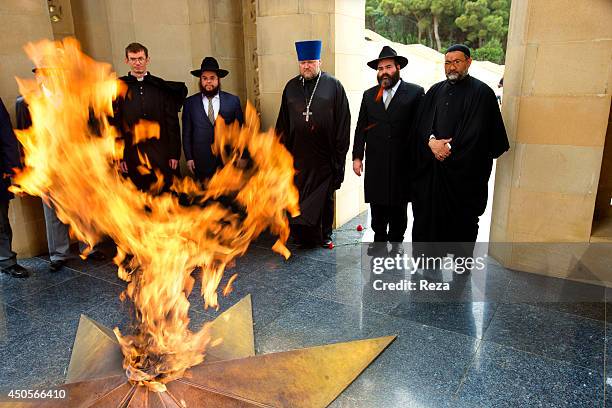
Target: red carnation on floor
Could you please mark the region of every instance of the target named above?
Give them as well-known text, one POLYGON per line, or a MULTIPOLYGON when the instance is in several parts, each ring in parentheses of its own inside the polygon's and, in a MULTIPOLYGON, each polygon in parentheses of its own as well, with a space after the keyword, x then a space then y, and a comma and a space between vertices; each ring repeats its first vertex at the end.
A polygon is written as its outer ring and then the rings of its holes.
POLYGON ((359 226, 358 224, 356 228, 357 230, 357 231, 361 232, 363 229, 363 227, 360 223, 359 226))

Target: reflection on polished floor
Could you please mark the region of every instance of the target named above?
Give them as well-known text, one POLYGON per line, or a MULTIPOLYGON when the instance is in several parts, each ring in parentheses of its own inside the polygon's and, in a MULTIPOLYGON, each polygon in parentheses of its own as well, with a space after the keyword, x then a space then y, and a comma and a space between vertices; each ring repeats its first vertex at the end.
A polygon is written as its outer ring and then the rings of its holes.
MULTIPOLYGON (((453 407, 604 406, 604 400, 611 402, 610 392, 606 392, 606 363, 612 352, 605 344, 612 335, 612 307, 607 308, 612 293, 601 287, 506 270, 490 259, 485 272, 474 272, 469 276, 428 276, 432 280, 440 279, 451 283, 451 293, 422 297, 412 293, 375 291, 361 272, 361 232, 356 231, 356 224, 365 223, 364 213, 335 232, 336 249, 292 249, 293 255, 287 262, 269 249, 271 243, 260 239, 236 264, 232 271, 239 274, 233 293, 221 300, 221 312, 250 292, 253 298, 256 350, 260 354, 368 337, 398 334, 398 338, 331 406, 339 407, 453 407)), ((112 261, 102 262, 73 260, 57 274, 48 273, 48 260, 42 257, 19 261, 34 271, 32 278, 20 280, 0 275, 0 390, 45 388, 63 383, 80 314, 84 314, 110 327, 125 327, 127 314, 118 296, 124 285, 117 277, 112 261)), ((194 327, 218 314, 213 311, 204 311, 196 287, 191 297, 192 305, 191 317, 194 327)))

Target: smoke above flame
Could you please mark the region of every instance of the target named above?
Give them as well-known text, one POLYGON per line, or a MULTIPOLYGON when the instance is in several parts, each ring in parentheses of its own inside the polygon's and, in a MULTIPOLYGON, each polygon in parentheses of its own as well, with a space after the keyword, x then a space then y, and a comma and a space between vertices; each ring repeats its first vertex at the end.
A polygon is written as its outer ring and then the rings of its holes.
MULTIPOLYGON (((59 218, 70 226, 75 237, 92 247, 107 235, 117 244, 118 275, 129 283, 123 295, 133 302, 137 319, 137 331, 125 335, 114 329, 125 357, 124 365, 131 380, 162 392, 165 388, 164 383, 183 376, 186 369, 202 362, 211 339, 206 325, 194 333, 188 329, 188 299, 195 282, 192 272, 199 267, 202 273, 202 294, 206 307, 218 307, 217 291, 226 267, 231 260, 245 253, 251 241, 266 230, 279 237, 272 249, 286 257, 290 254, 285 245, 289 232, 288 216, 299 215, 298 193, 293 183, 294 174, 292 157, 272 131, 260 133, 258 116, 251 104, 246 107, 246 125, 225 125, 223 120, 217 121, 213 150, 220 156, 224 165, 204 187, 188 178, 174 180, 171 193, 155 195, 142 192, 116 171, 116 163, 122 156, 123 146, 114 127, 109 125, 113 100, 124 89, 109 65, 97 62, 82 53, 76 40, 68 38, 60 42, 43 41, 29 44, 24 49, 40 70, 37 75, 39 81, 18 79, 20 91, 28 103, 32 119, 32 128, 17 133, 24 149, 26 167, 16 177, 14 191, 39 196, 56 209, 59 218)), ((150 122, 142 124, 138 138, 159 137, 159 126, 150 122)), ((223 289, 226 293, 232 290, 229 284, 223 289)))

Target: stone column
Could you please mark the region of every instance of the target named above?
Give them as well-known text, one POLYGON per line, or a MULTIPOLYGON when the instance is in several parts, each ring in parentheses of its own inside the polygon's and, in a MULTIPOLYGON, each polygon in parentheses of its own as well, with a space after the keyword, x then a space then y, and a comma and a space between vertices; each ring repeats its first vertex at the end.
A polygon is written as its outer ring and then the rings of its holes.
POLYGON ((261 112, 260 86, 259 75, 259 61, 257 45, 257 30, 258 0, 242 0, 243 14, 244 50, 246 98, 250 101, 258 112, 261 112))
POLYGON ((512 2, 504 85, 503 117, 511 140, 511 151, 498 159, 490 241, 509 242, 506 246, 492 246, 491 253, 507 267, 580 280, 612 280, 601 271, 591 271, 583 276, 577 273, 577 266, 585 263, 584 255, 589 249, 559 251, 554 245, 538 246, 520 245, 526 242, 554 243, 567 242, 589 243, 610 107, 611 83, 612 31, 610 27, 612 8, 607 0, 576 2, 569 0, 527 0, 512 2))
MULTIPOLYGON (((291 0, 287 1, 273 0, 260 0, 258 4, 257 25, 257 50, 259 58, 259 76, 262 126, 266 128, 274 126, 278 113, 283 89, 287 81, 299 73, 294 43, 300 40, 321 39, 323 43, 322 69, 340 79, 347 92, 352 116, 351 139, 358 114, 363 88, 361 81, 362 66, 365 62, 362 53, 363 34, 365 17, 365 2, 360 0, 291 0)), ((353 175, 350 152, 347 156, 346 178, 341 190, 336 193, 336 226, 341 225, 364 209, 362 193, 362 181, 353 175)))

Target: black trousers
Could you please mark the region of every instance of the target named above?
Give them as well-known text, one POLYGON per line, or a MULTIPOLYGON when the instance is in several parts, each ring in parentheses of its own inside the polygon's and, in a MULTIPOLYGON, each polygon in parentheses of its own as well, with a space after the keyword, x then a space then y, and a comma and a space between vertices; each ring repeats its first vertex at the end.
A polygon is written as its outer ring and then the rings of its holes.
POLYGON ((433 215, 429 213, 430 209, 413 202, 413 212, 414 216, 413 231, 413 255, 416 256, 423 254, 426 256, 445 256, 448 254, 453 254, 457 257, 472 257, 478 233, 478 227, 479 217, 458 212, 451 214, 441 214, 433 215))
POLYGON ((9 200, 0 200, 0 268, 7 268, 16 264, 16 253, 12 251, 12 231, 8 216, 9 204, 9 200))
POLYGON ((407 203, 403 203, 394 205, 385 205, 370 203, 372 219, 371 224, 375 234, 374 239, 375 242, 403 242, 405 232, 407 227, 407 203))

